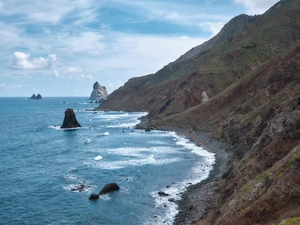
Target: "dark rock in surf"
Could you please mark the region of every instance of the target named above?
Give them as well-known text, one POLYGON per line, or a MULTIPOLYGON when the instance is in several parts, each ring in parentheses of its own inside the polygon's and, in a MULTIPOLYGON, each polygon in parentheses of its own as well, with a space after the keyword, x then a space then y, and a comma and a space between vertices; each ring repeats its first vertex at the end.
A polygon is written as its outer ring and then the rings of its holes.
POLYGON ((119 190, 121 188, 115 183, 108 183, 108 185, 107 183, 99 193, 99 195, 101 195, 111 192, 119 190))
POLYGON ((90 188, 91 188, 91 186, 87 186, 83 184, 80 184, 79 186, 72 188, 71 187, 71 191, 75 192, 79 191, 77 192, 82 192, 90 188))
POLYGON ((65 111, 65 115, 63 123, 61 127, 62 128, 72 128, 81 127, 81 126, 78 122, 77 120, 74 112, 73 109, 69 108, 65 111))
POLYGON ((157 193, 161 196, 168 196, 170 195, 162 191, 160 191, 157 193))
POLYGON ((97 194, 91 194, 89 198, 89 200, 95 200, 99 199, 99 195, 97 194))

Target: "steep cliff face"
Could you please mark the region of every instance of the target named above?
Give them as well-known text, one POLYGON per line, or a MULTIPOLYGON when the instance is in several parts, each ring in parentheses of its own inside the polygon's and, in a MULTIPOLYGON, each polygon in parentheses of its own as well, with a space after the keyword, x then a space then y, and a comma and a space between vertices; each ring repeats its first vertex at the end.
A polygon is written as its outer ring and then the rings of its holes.
POLYGON ((256 17, 248 17, 244 15, 235 18, 228 23, 217 36, 206 43, 193 49, 174 62, 166 66, 154 74, 129 80, 125 85, 109 95, 107 100, 99 109, 111 109, 139 111, 149 111, 148 115, 139 126, 160 129, 184 128, 196 133, 203 132, 209 133, 214 139, 230 144, 228 151, 230 158, 230 168, 218 183, 215 194, 214 206, 197 223, 202 224, 274 224, 299 218, 300 214, 300 178, 299 174, 300 158, 300 19, 300 0, 281 0, 263 15, 256 17))
POLYGON ((105 86, 101 86, 98 82, 95 82, 93 86, 93 90, 90 96, 89 100, 95 100, 97 101, 106 100, 108 95, 107 91, 105 86))

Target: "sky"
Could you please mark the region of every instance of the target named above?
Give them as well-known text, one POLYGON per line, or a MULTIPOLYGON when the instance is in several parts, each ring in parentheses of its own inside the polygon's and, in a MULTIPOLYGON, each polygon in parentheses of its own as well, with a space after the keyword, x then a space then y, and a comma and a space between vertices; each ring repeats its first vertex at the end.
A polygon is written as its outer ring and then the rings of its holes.
POLYGON ((128 79, 154 73, 169 63, 175 60, 192 48, 208 40, 218 33, 223 26, 232 18, 241 14, 256 15, 263 13, 279 0, 55 0, 49 1, 27 0, 0 0, 0 97, 29 97, 33 94, 40 94, 44 97, 57 96, 82 96, 89 97, 92 91, 93 84, 97 81, 110 93, 124 84, 128 79))

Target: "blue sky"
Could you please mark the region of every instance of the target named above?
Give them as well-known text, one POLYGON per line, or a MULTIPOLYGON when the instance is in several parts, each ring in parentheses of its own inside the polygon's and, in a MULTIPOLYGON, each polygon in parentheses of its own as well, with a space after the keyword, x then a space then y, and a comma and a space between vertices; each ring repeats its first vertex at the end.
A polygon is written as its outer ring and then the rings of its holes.
POLYGON ((26 0, 0 0, 0 97, 11 96, 21 96, 28 97, 35 93, 44 96, 89 96, 94 82, 98 81, 101 85, 106 86, 109 93, 121 86, 130 78, 154 73, 170 62, 174 61, 187 51, 209 39, 217 33, 233 17, 243 13, 250 15, 262 14, 279 0, 134 0, 56 0, 48 1, 26 0))

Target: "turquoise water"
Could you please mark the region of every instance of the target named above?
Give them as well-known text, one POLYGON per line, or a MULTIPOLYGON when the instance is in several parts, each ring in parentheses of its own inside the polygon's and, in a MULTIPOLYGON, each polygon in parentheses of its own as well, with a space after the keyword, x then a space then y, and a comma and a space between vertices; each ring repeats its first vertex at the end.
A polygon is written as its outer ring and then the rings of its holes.
POLYGON ((180 199, 179 192, 184 190, 189 183, 195 183, 207 177, 214 161, 214 156, 206 151, 172 132, 135 130, 134 126, 145 113, 109 112, 95 112, 86 110, 98 106, 82 98, 45 98, 41 100, 27 100, 23 98, 0 98, 0 123, 1 127, 0 146, 0 224, 141 224, 172 224, 177 205, 167 200, 171 198, 180 199), (63 130, 59 128, 64 118, 64 111, 68 108, 73 108, 78 121, 83 127, 75 130, 63 130), (92 193, 98 193, 104 185, 115 181, 120 187, 119 191, 103 196, 97 201, 87 200, 92 193), (82 184, 89 188, 82 192, 71 190, 82 184), (158 196, 158 191, 164 191, 170 195, 166 197, 158 196))

